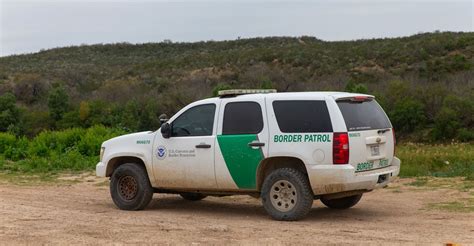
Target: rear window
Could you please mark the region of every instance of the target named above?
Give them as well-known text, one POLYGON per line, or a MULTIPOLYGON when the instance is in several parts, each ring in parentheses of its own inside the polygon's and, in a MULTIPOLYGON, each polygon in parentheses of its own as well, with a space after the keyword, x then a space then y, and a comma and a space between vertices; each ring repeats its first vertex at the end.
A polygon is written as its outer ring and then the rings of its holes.
POLYGON ((260 132, 263 128, 263 121, 262 112, 261 108, 259 104, 255 102, 232 102, 234 103, 229 103, 225 106, 223 124, 222 135, 247 134, 256 134, 260 132))
POLYGON ((379 129, 390 128, 392 127, 388 119, 383 110, 378 103, 374 100, 360 102, 356 102, 348 100, 341 101, 337 101, 338 106, 341 111, 345 121, 348 131, 359 131, 375 129, 379 129))
POLYGON ((328 110, 325 101, 308 100, 288 101, 273 101, 273 107, 279 128, 281 132, 288 133, 320 132, 332 132, 332 126, 328 110))

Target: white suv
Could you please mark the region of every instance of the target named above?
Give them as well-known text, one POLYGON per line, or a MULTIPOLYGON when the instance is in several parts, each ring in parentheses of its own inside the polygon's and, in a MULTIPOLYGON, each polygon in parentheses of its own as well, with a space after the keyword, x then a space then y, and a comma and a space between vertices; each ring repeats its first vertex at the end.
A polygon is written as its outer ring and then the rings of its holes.
POLYGON ((394 156, 395 138, 392 126, 383 110, 371 95, 336 92, 315 92, 275 93, 271 90, 233 90, 220 92, 220 97, 205 99, 189 104, 164 123, 158 131, 129 134, 108 140, 102 144, 100 160, 96 167, 97 176, 111 178, 110 190, 113 201, 120 209, 137 210, 145 208, 155 192, 180 194, 186 200, 200 200, 210 195, 217 196, 239 194, 246 194, 262 198, 263 207, 276 220, 299 220, 308 213, 315 198, 330 208, 343 209, 354 206, 361 198, 362 194, 386 185, 399 174, 400 160, 394 156))

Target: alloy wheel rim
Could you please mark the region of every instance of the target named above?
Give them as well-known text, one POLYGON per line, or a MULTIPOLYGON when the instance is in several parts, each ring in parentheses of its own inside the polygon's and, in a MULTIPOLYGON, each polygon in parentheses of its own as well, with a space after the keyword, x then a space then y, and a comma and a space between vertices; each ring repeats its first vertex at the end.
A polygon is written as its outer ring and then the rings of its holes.
POLYGON ((272 204, 274 208, 281 212, 287 212, 294 208, 296 204, 297 200, 297 194, 295 186, 290 182, 286 180, 279 180, 272 185, 270 193, 270 199, 272 204))
POLYGON ((126 200, 131 200, 136 197, 136 196, 138 192, 138 184, 135 178, 127 175, 128 176, 122 176, 119 180, 118 185, 119 193, 122 198, 126 200))

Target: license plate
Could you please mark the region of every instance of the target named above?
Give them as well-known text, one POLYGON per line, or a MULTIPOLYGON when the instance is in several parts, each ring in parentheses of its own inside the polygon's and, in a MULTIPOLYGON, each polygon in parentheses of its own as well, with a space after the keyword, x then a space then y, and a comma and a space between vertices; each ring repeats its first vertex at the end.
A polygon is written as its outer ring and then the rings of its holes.
POLYGON ((371 155, 374 156, 379 156, 380 154, 380 149, 378 145, 374 145, 376 146, 372 146, 370 147, 371 151, 371 155))

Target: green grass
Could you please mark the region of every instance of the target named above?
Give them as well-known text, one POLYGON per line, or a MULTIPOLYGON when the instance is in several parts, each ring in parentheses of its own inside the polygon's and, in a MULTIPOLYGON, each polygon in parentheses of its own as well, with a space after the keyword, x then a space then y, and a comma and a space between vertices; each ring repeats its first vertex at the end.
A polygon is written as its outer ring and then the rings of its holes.
POLYGON ((458 177, 454 178, 438 177, 429 177, 425 176, 421 177, 418 177, 407 185, 412 186, 419 188, 426 189, 446 189, 457 190, 461 192, 471 192, 474 188, 474 180, 470 180, 466 178, 458 177))
POLYGON ((428 208, 431 209, 439 210, 443 210, 451 212, 466 212, 464 213, 474 212, 474 198, 467 198, 463 199, 460 199, 456 201, 445 202, 437 203, 432 203, 428 205, 428 208))
POLYGON ((474 143, 463 143, 441 144, 432 145, 426 144, 405 143, 397 145, 396 155, 402 160, 400 176, 405 177, 433 176, 438 177, 451 177, 462 176, 469 180, 474 180, 474 143))

